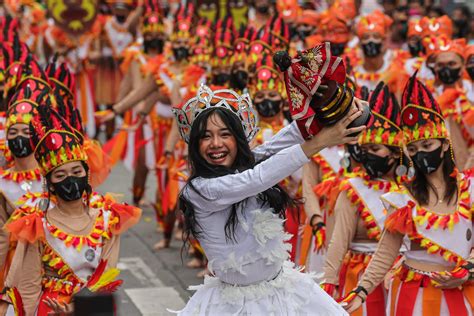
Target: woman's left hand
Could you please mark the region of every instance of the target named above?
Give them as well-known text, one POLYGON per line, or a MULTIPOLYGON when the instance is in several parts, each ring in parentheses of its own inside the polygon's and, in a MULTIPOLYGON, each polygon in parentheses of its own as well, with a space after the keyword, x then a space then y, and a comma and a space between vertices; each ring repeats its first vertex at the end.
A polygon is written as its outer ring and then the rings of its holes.
POLYGON ((463 278, 460 278, 454 277, 451 273, 447 272, 442 274, 436 273, 432 273, 431 275, 432 279, 438 283, 440 283, 434 287, 436 287, 442 289, 452 289, 457 288, 461 286, 469 279, 469 275, 467 275, 463 278))
POLYGON ((43 301, 46 305, 52 309, 53 311, 48 313, 48 315, 54 316, 65 315, 72 315, 73 313, 73 309, 71 304, 64 303, 57 300, 58 299, 53 299, 48 297, 43 300, 43 301))

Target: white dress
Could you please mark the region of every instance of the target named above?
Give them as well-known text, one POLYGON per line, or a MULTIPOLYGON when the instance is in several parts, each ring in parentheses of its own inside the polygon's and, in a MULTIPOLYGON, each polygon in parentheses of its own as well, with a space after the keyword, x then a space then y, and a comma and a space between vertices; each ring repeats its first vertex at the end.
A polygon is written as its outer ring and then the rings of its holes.
POLYGON ((189 288, 196 291, 179 315, 346 315, 345 311, 328 295, 319 286, 313 279, 311 274, 303 274, 288 261, 291 245, 285 242, 291 237, 283 231, 283 220, 273 213, 269 206, 258 199, 257 195, 293 173, 309 161, 299 145, 303 140, 294 122, 283 129, 269 141, 253 150, 257 161, 265 160, 253 168, 242 172, 211 179, 197 178, 192 182, 197 192, 186 186, 184 193, 194 207, 196 219, 202 232, 198 238, 209 260, 208 268, 216 277, 206 277, 202 285, 189 288), (224 227, 233 204, 243 201, 237 212, 239 221, 236 227, 234 240, 226 239, 224 227))

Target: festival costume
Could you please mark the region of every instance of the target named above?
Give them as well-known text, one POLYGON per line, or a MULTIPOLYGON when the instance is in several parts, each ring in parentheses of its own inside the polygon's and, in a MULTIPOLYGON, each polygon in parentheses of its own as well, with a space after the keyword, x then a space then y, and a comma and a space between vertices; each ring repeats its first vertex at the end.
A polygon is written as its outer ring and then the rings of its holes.
MULTIPOLYGON (((443 115, 447 120, 455 155, 460 170, 464 170, 466 166, 466 161, 470 151, 474 144, 474 112, 473 108, 474 100, 474 89, 470 81, 466 79, 460 79, 454 86, 449 88, 442 84, 434 88, 433 94, 440 106, 443 115)), ((435 53, 440 54, 446 52, 454 52, 463 58, 467 47, 464 39, 450 40, 444 37, 439 37, 438 40, 440 42, 435 53)))
MULTIPOLYGON (((20 314, 23 310, 28 315, 46 316, 52 310, 42 301, 49 297, 68 304, 73 294, 86 287, 92 292, 112 292, 123 282, 115 279, 119 271, 113 267, 117 264, 119 245, 119 235, 138 222, 141 211, 137 208, 116 203, 113 199, 95 194, 83 196, 86 212, 74 218, 75 225, 82 224, 82 228, 74 228, 64 224, 64 215, 56 205, 55 196, 44 194, 28 194, 24 196, 25 205, 15 211, 10 222, 6 226, 13 239, 18 241, 17 250, 13 259, 12 266, 5 283, 6 287, 2 299, 12 304, 9 308, 20 314)), ((82 130, 72 118, 62 118, 54 108, 50 98, 46 93, 44 102, 37 107, 31 123, 32 139, 35 149, 35 157, 39 164, 43 175, 48 174, 56 168, 73 161, 86 162, 87 158, 83 145, 84 137, 80 132, 82 130)), ((62 107, 64 102, 56 105, 62 107)))
MULTIPOLYGON (((10 127, 18 124, 29 125, 36 107, 44 101, 44 95, 42 91, 50 91, 49 86, 39 77, 35 78, 34 75, 39 75, 39 68, 35 69, 35 62, 31 60, 30 67, 21 66, 18 70, 21 74, 19 77, 24 77, 15 88, 16 92, 11 99, 7 112, 6 127, 6 133, 10 127)), ((0 226, 3 227, 10 219, 14 210, 19 206, 24 205, 20 201, 23 195, 42 191, 42 176, 39 168, 28 170, 16 171, 14 165, 10 168, 0 168, 0 226)), ((0 284, 3 288, 4 279, 10 268, 11 260, 15 251, 16 246, 16 242, 9 238, 9 233, 2 230, 0 234, 0 284)))
MULTIPOLYGON (((271 187, 303 166, 308 160, 302 151, 301 146, 303 139, 294 122, 283 129, 268 142, 253 151, 257 161, 267 158, 252 169, 211 179, 197 178, 192 181, 196 191, 187 186, 182 193, 194 206, 196 218, 203 232, 198 238, 209 260, 208 268, 215 276, 205 278, 204 284, 193 288, 197 291, 179 314, 188 315, 196 313, 216 315, 237 313, 252 314, 297 314, 344 315, 345 313, 330 297, 321 290, 308 274, 304 274, 294 269, 292 264, 287 262, 289 246, 285 241, 290 237, 283 232, 282 220, 270 211, 267 205, 260 202, 255 194, 271 187), (231 243, 226 241, 224 227, 232 205, 245 199, 247 203, 238 214, 239 220, 235 232, 235 241, 231 243), (274 172, 278 167, 278 175, 274 172)), ((188 141, 191 125, 197 115, 211 107, 210 100, 216 100, 218 106, 228 109, 240 118, 248 141, 253 138, 256 132, 256 114, 252 108, 248 96, 241 96, 230 90, 211 91, 208 87, 200 89, 197 96, 175 112, 182 135, 188 141)))
MULTIPOLYGON (((406 263, 431 266, 436 266, 437 273, 442 274, 448 271, 456 278, 464 278, 469 272, 464 266, 469 258, 472 247, 472 220, 473 188, 470 176, 461 173, 451 175, 457 177, 458 193, 457 205, 454 212, 446 213, 436 213, 420 205, 405 188, 383 195, 382 199, 389 213, 385 225, 385 231, 382 235, 379 246, 359 284, 369 293, 381 282, 397 256, 404 237, 410 239, 405 243, 408 249, 404 255, 406 259, 394 272, 387 301, 387 315, 471 315, 473 307, 472 303, 474 298, 472 282, 468 281, 458 288, 442 290, 434 287, 437 283, 430 277, 432 273, 411 267, 406 263)), ((438 105, 428 90, 416 78, 412 77, 404 92, 402 100, 402 128, 406 144, 423 139, 450 139, 438 105)), ((346 300, 350 300, 358 291, 349 294, 346 300)), ((452 159, 447 152, 445 159, 452 159)), ((364 294, 359 290, 359 296, 364 294)))
MULTIPOLYGON (((323 287, 330 295, 335 296, 335 287, 339 286, 338 297, 344 297, 355 288, 360 277, 368 266, 384 228, 386 216, 385 208, 380 198, 384 194, 398 189, 397 182, 387 180, 370 178, 365 172, 360 175, 344 179, 341 184, 342 188, 335 207, 336 219, 334 230, 339 233, 333 235, 328 248, 324 270, 324 283, 323 287)), ((388 86, 380 83, 370 98, 370 103, 373 115, 359 139, 359 144, 380 144, 388 146, 398 147, 402 154, 403 136, 400 127, 400 109, 393 94, 389 93, 388 86)), ((381 284, 367 297, 363 307, 351 315, 384 315, 386 291, 381 284)))

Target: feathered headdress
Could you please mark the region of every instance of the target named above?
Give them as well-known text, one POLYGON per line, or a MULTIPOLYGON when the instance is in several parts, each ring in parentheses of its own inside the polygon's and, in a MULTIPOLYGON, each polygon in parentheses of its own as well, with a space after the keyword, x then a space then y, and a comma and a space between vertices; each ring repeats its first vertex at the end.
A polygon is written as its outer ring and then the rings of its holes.
POLYGON ((190 39, 192 32, 192 25, 194 13, 194 5, 187 1, 184 5, 180 3, 176 16, 173 27, 173 31, 171 37, 171 41, 176 40, 180 38, 190 39))
POLYGON ((233 49, 235 37, 235 31, 232 16, 228 15, 223 19, 218 20, 215 26, 214 45, 214 49, 212 63, 211 61, 212 66, 221 66, 230 65, 231 59, 233 55, 233 49))
POLYGON ((360 144, 365 144, 369 143, 400 147, 403 147, 403 134, 400 125, 401 121, 400 116, 400 107, 393 93, 390 93, 388 86, 381 82, 380 82, 370 96, 369 102, 372 114, 373 114, 367 123, 366 128, 361 134, 359 141, 360 144))
POLYGON ((161 14, 159 4, 157 0, 148 0, 145 6, 145 12, 144 19, 141 26, 141 30, 142 34, 151 33, 165 33, 166 31, 161 14))
POLYGON ((274 90, 278 92, 286 100, 286 94, 285 83, 281 74, 274 63, 272 56, 265 54, 259 59, 255 65, 255 73, 250 83, 250 90, 253 96, 257 91, 264 90, 274 90))
POLYGON ((428 89, 416 78, 417 72, 410 79, 407 84, 402 95, 401 113, 403 136, 404 134, 405 144, 409 144, 416 141, 424 139, 441 138, 449 138, 448 133, 440 107, 428 89))

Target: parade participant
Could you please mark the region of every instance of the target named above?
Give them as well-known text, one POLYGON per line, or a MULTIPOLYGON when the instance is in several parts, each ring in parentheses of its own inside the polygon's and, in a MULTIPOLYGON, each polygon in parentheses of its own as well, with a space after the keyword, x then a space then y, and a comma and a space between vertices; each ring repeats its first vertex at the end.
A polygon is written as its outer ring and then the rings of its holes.
POLYGON ((361 17, 356 27, 356 32, 360 41, 359 44, 363 54, 361 59, 357 65, 352 60, 350 64, 354 65, 352 72, 356 86, 366 86, 372 92, 378 83, 391 75, 390 70, 394 56, 394 52, 387 48, 387 34, 392 23, 392 19, 377 10, 368 15, 361 17))
MULTIPOLYGON (((129 16, 132 3, 130 0, 113 0, 108 2, 112 12, 112 16, 105 16, 101 32, 92 45, 93 49, 96 53, 95 58, 90 58, 95 67, 94 72, 94 91, 95 101, 98 106, 110 107, 117 102, 122 75, 119 67, 122 61, 123 53, 128 46, 133 43, 134 38, 131 32, 130 22, 127 23, 127 17, 129 16)), ((113 120, 106 125, 106 132, 107 140, 111 138, 115 128, 113 120)))
POLYGON ((54 313, 64 313, 71 312, 71 297, 85 287, 94 292, 109 292, 115 290, 122 282, 114 280, 118 273, 115 268, 118 259, 120 235, 139 220, 141 210, 134 207, 117 203, 110 198, 93 193, 88 180, 89 170, 83 145, 83 136, 52 108, 51 101, 49 97, 37 107, 30 126, 32 143, 35 157, 46 179, 46 190, 40 198, 27 196, 31 203, 17 209, 14 214, 14 219, 6 227, 18 244, 9 274, 5 283, 6 287, 2 305, 3 312, 8 301, 19 314, 24 309, 25 316, 34 315, 45 316, 54 313))
POLYGON ((474 144, 474 134, 473 123, 468 118, 473 115, 472 105, 474 102, 474 91, 470 82, 462 77, 464 70, 465 63, 464 54, 466 50, 466 45, 464 39, 451 40, 441 37, 437 38, 441 42, 435 55, 434 64, 434 69, 437 79, 440 83, 435 89, 434 95, 437 100, 448 123, 448 128, 450 133, 456 159, 456 163, 460 170, 465 170, 473 167, 472 161, 468 164, 470 149, 474 144))
POLYGON ((236 91, 240 92, 244 92, 244 88, 246 90, 249 82, 249 75, 248 64, 247 60, 250 41, 254 34, 255 30, 251 27, 242 25, 236 37, 235 42, 233 49, 234 52, 231 59, 232 69, 231 67, 230 87, 236 91))
POLYGON ((225 87, 229 87, 230 83, 232 63, 232 57, 234 52, 233 48, 236 34, 231 16, 228 16, 223 19, 218 20, 215 26, 215 31, 213 41, 213 54, 211 58, 211 84, 216 86, 225 87))
POLYGON ((204 285, 196 287, 197 291, 179 314, 188 315, 196 312, 206 314, 219 314, 242 313, 253 314, 274 312, 289 314, 301 313, 322 314, 343 314, 342 310, 317 286, 308 274, 303 274, 292 268, 291 264, 284 262, 288 257, 288 246, 284 241, 289 237, 284 233, 279 215, 283 215, 290 202, 289 196, 275 185, 300 168, 318 151, 327 146, 354 140, 348 134, 360 132, 364 127, 346 129, 348 123, 361 114, 354 103, 349 114, 333 127, 323 129, 312 140, 304 141, 295 123, 285 128, 267 143, 251 151, 248 144, 257 131, 257 119, 248 95, 241 96, 230 90, 213 91, 203 86, 197 96, 175 111, 182 137, 188 142, 191 176, 180 196, 181 207, 185 215, 187 235, 192 233, 200 242, 209 260, 209 268, 215 276, 206 278, 204 285))
POLYGON ((389 287, 389 295, 387 301, 387 313, 391 315, 470 315, 473 307, 472 283, 469 281, 472 269, 471 239, 472 223, 472 184, 468 176, 457 172, 447 129, 440 108, 426 87, 413 76, 404 90, 402 101, 401 125, 408 154, 411 158, 415 172, 413 180, 398 191, 387 193, 381 197, 388 212, 383 231, 377 250, 356 288, 344 300, 347 312, 353 312, 359 308, 366 298, 382 281, 397 257, 405 236, 409 238, 403 261, 395 271, 389 287))
MULTIPOLYGON (((327 14, 321 21, 321 31, 323 40, 331 43, 331 54, 334 56, 342 56, 349 41, 350 37, 350 29, 348 24, 348 20, 344 19, 344 14, 342 17, 340 13, 333 10, 329 10, 327 14)), ((344 60, 347 61, 348 59, 344 60)))
MULTIPOLYGON (((45 94, 43 91, 50 92, 50 88, 44 81, 44 75, 36 62, 30 61, 28 67, 22 66, 17 70, 22 73, 23 78, 18 84, 17 91, 11 99, 7 112, 6 127, 6 138, 9 150, 13 158, 13 164, 11 168, 0 168, 0 224, 2 228, 9 221, 12 214, 15 209, 23 204, 21 198, 26 194, 32 194, 42 191, 42 179, 40 170, 33 154, 33 149, 30 143, 30 132, 29 125, 36 107, 43 102, 45 94)), ((2 288, 4 279, 9 270, 11 262, 16 246, 16 242, 9 240, 9 234, 3 230, 0 233, 0 281, 2 288)))
MULTIPOLYGON (((335 223, 334 230, 338 234, 333 234, 328 247, 324 269, 324 276, 323 287, 329 294, 335 298, 343 297, 357 285, 358 278, 362 275, 376 249, 377 244, 382 232, 385 219, 384 206, 379 197, 399 186, 395 181, 395 170, 399 164, 402 155, 403 135, 400 126, 400 109, 394 95, 390 93, 388 87, 381 82, 370 96, 370 104, 373 116, 369 122, 365 131, 361 133, 359 140, 363 153, 362 163, 365 171, 356 176, 344 179, 341 185, 341 193, 338 198, 335 207, 335 223)), ((367 315, 383 315, 385 311, 385 298, 386 294, 383 286, 379 285, 366 299, 364 309, 367 315)), ((362 315, 362 309, 357 313, 362 315)))

